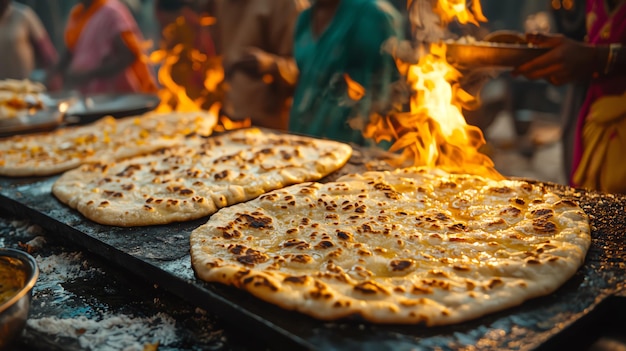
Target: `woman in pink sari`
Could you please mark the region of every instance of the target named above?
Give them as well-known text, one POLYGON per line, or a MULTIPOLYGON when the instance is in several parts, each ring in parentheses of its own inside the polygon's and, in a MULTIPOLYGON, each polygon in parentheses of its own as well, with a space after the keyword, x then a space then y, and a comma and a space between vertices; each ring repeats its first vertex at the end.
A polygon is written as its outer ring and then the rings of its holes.
POLYGON ((82 0, 72 10, 69 17, 65 33, 65 42, 67 50, 51 74, 61 73, 63 77, 64 88, 76 89, 86 94, 114 92, 118 93, 131 92, 156 92, 156 82, 144 56, 141 43, 142 37, 137 25, 129 10, 119 0, 82 0))
POLYGON ((586 42, 578 42, 561 36, 527 35, 528 39, 535 44, 553 47, 549 52, 517 68, 514 73, 523 75, 531 79, 545 79, 556 85, 564 84, 579 80, 589 80, 588 90, 578 118, 573 158, 573 170, 569 180, 572 186, 580 187, 615 193, 626 193, 626 163, 623 158, 626 153, 626 48, 626 0, 587 0, 587 35, 586 42))

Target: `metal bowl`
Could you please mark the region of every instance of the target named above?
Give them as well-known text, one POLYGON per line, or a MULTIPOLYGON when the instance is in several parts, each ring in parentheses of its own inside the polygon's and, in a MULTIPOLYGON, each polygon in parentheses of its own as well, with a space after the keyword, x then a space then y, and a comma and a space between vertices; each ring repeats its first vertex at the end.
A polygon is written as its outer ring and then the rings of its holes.
POLYGON ((39 270, 35 260, 32 256, 25 252, 20 250, 5 248, 0 248, 0 269, 7 269, 15 275, 22 271, 25 275, 24 284, 18 292, 13 295, 5 302, 0 305, 0 350, 8 350, 19 337, 26 323, 32 297, 32 290, 37 280, 39 274, 39 270))
POLYGON ((465 68, 496 67, 516 67, 544 54, 551 49, 547 47, 540 47, 527 44, 517 44, 486 42, 476 42, 471 44, 451 43, 446 43, 447 48, 446 57, 449 63, 458 67, 465 68))

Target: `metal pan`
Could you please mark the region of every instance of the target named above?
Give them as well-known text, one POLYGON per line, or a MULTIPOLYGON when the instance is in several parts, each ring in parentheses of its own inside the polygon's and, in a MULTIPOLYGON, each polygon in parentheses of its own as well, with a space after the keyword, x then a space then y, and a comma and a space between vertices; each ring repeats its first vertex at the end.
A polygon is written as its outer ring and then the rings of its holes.
POLYGON ((105 94, 87 95, 74 98, 74 102, 67 111, 68 118, 66 119, 68 123, 79 123, 77 124, 89 123, 105 116, 112 116, 117 118, 141 114, 153 110, 159 105, 160 101, 158 96, 151 94, 134 93, 136 94, 105 94))
POLYGON ((534 46, 529 44, 516 44, 489 42, 476 42, 467 44, 461 43, 447 43, 446 57, 449 63, 457 67, 464 68, 496 67, 511 68, 516 67, 548 52, 551 48, 534 46))
POLYGON ((28 112, 16 117, 0 120, 0 137, 3 137, 17 134, 30 133, 51 130, 59 126, 63 121, 64 113, 64 109, 61 105, 54 107, 49 107, 33 112, 28 112))

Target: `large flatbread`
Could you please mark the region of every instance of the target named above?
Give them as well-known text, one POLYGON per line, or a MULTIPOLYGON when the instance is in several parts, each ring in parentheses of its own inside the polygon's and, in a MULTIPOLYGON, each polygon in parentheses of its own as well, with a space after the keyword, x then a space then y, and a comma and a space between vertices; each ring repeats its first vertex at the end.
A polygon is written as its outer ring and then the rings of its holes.
POLYGON ((40 83, 27 80, 4 79, 0 81, 0 121, 21 117, 26 117, 34 111, 40 110, 44 108, 44 98, 43 94, 46 90, 44 85, 40 83))
POLYGON ((54 196, 97 223, 119 226, 139 226, 161 224, 196 219, 212 214, 220 208, 254 198, 268 191, 301 182, 317 180, 342 167, 350 157, 352 150, 349 145, 333 141, 266 132, 254 128, 234 131, 226 134, 209 138, 188 138, 184 146, 165 149, 147 155, 107 164, 89 164, 63 174, 54 184, 52 189, 54 196))
POLYGON ((171 113, 150 113, 145 115, 118 119, 106 117, 88 125, 58 129, 52 132, 16 136, 0 139, 0 175, 11 176, 43 176, 56 174, 90 162, 100 162, 104 163, 153 151, 165 147, 170 147, 181 143, 191 134, 210 135, 217 122, 217 117, 213 114, 205 112, 197 112, 185 113, 173 112, 171 113))
POLYGON ((495 181, 476 176, 448 174, 442 171, 410 168, 389 172, 373 172, 345 176, 332 183, 303 183, 268 193, 254 200, 220 210, 191 234, 191 263, 200 279, 233 285, 286 309, 295 310, 325 320, 356 316, 376 323, 417 323, 431 326, 458 323, 519 304, 526 300, 553 292, 573 275, 583 262, 590 243, 590 230, 587 216, 576 203, 558 196, 541 186, 518 180, 495 181))

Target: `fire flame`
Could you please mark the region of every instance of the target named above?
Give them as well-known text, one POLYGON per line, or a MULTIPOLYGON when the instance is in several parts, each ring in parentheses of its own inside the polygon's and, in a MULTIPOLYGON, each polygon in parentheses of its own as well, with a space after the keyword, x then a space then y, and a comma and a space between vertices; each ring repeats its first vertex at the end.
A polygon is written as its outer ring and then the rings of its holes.
MULTIPOLYGON (((458 82, 462 74, 446 61, 446 45, 441 44, 431 44, 429 53, 421 56, 416 65, 399 61, 398 66, 405 75, 412 92, 409 112, 401 112, 384 116, 374 115, 364 130, 364 136, 374 139, 377 143, 383 141, 395 141, 388 151, 399 153, 399 157, 391 161, 395 167, 420 166, 432 168, 440 168, 452 173, 466 173, 480 175, 496 179, 504 178, 495 170, 493 161, 478 150, 486 143, 481 130, 477 127, 468 125, 462 113, 462 107, 474 98, 462 89, 458 82)), ((464 0, 438 0, 435 9, 443 11, 448 15, 444 19, 458 18, 459 20, 472 22, 483 18, 478 1, 474 1, 473 12, 467 9, 464 0)))
POLYGON ((352 100, 357 101, 361 100, 364 97, 365 93, 365 88, 360 84, 352 79, 348 74, 344 74, 343 76, 345 81, 347 85, 347 91, 348 95, 352 100))
MULTIPOLYGON (((169 49, 165 48, 153 51, 149 57, 150 62, 160 65, 157 75, 161 88, 157 93, 161 102, 154 111, 161 112, 169 112, 173 111, 188 112, 206 110, 218 116, 221 108, 219 97, 222 93, 221 84, 224 80, 224 71, 220 56, 209 57, 195 48, 187 48, 181 43, 169 49), (187 65, 186 72, 204 72, 204 77, 200 87, 195 87, 196 91, 194 95, 199 95, 195 99, 191 97, 190 87, 176 81, 175 76, 176 66, 183 58, 183 54, 188 62, 183 62, 182 65, 187 65)), ((221 131, 248 127, 252 124, 249 119, 242 121, 233 121, 224 116, 220 116, 218 125, 214 130, 221 131)), ((174 26, 184 25, 184 17, 179 17, 176 22, 165 28, 163 32, 165 39, 172 35, 174 26)), ((201 25, 206 26, 215 24, 215 17, 204 16, 200 18, 201 25)))
MULTIPOLYGON (((409 111, 382 116, 374 115, 364 130, 364 136, 379 142, 383 140, 394 141, 389 151, 397 153, 399 157, 393 160, 393 167, 420 166, 443 169, 449 172, 478 174, 496 179, 504 178, 494 168, 493 162, 478 150, 486 143, 479 128, 467 124, 461 110, 473 97, 462 89, 458 83, 461 73, 446 62, 446 44, 431 44, 429 53, 421 56, 416 65, 397 60, 399 69, 404 73, 413 93, 409 111)), ((217 114, 221 107, 218 98, 213 101, 207 98, 218 91, 225 75, 219 57, 208 57, 193 48, 190 54, 192 65, 200 65, 206 72, 204 83, 205 92, 195 99, 190 98, 188 89, 175 81, 172 73, 185 48, 179 44, 168 50, 163 49, 155 51, 150 58, 152 62, 162 63, 157 76, 163 88, 158 92, 162 102, 157 111, 195 111, 207 109, 217 114), (209 102, 211 107, 204 107, 209 102)), ((433 11, 439 14, 445 24, 455 19, 462 23, 475 23, 485 21, 479 1, 473 0, 470 9, 464 0, 434 0, 433 11)), ((358 83, 344 74, 350 98, 358 102, 364 95, 366 90, 358 83)), ((250 126, 250 120, 240 122, 233 121, 224 116, 219 117, 220 124, 215 130, 228 130, 250 126)), ((205 23, 214 23, 208 18, 205 23)), ((413 0, 408 0, 409 7, 413 0)))
POLYGON ((486 22, 487 20, 482 12, 482 7, 479 0, 475 0, 471 1, 471 9, 468 8, 466 0, 437 0, 434 12, 439 15, 444 23, 446 24, 456 19, 462 24, 472 23, 477 26, 479 26, 479 22, 486 22))

